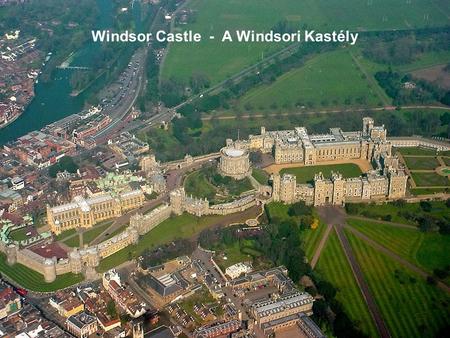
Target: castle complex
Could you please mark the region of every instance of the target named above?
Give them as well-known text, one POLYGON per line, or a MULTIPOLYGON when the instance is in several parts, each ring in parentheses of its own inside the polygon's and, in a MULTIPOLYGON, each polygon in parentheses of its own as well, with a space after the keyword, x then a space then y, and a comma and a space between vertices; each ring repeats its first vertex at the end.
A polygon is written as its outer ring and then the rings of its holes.
MULTIPOLYGON (((211 205, 207 199, 187 196, 183 187, 176 188, 169 192, 169 203, 161 205, 145 215, 138 213, 131 216, 129 226, 122 232, 96 245, 88 246, 68 252, 66 258, 44 257, 16 243, 0 240, 0 251, 6 254, 8 264, 21 263, 44 275, 45 281, 52 282, 59 275, 69 272, 78 273, 82 272, 89 276, 95 276, 95 268, 99 265, 101 260, 139 241, 139 237, 144 235, 173 215, 180 215, 186 212, 200 217, 206 215, 224 215, 244 211, 256 205, 276 201, 291 203, 299 201, 318 206, 327 204, 340 205, 350 201, 392 200, 405 197, 408 176, 401 166, 397 157, 392 155, 392 143, 413 141, 397 139, 392 142, 387 139, 387 132, 384 126, 375 126, 373 119, 365 117, 361 131, 345 132, 338 128, 332 128, 329 134, 317 135, 309 135, 304 127, 281 131, 266 131, 263 126, 260 135, 250 135, 247 140, 227 141, 226 145, 220 152, 195 158, 188 156, 183 160, 163 164, 157 163, 154 157, 147 157, 142 160, 141 164, 148 177, 154 174, 162 177, 164 181, 163 173, 167 170, 190 166, 195 163, 204 163, 219 158, 218 171, 221 175, 231 177, 238 180, 250 176, 252 170, 249 155, 253 151, 273 154, 276 164, 298 164, 298 166, 309 166, 359 160, 371 165, 371 169, 364 173, 359 177, 345 177, 336 171, 326 178, 321 172, 316 172, 311 183, 299 184, 295 175, 274 173, 272 177, 272 185, 266 185, 253 182, 254 189, 246 192, 232 202, 211 205)), ((119 190, 115 193, 102 192, 89 195, 90 197, 75 196, 71 203, 53 207, 47 207, 47 220, 53 233, 58 234, 66 230, 76 228, 89 228, 101 221, 114 218, 142 206, 145 200, 142 190, 134 190, 123 192, 119 190)), ((161 184, 162 190, 166 189, 165 184, 161 184)))
POLYGON ((360 177, 345 178, 339 173, 333 173, 330 178, 325 178, 321 172, 316 173, 313 184, 297 184, 295 175, 285 174, 281 176, 277 173, 273 175, 272 195, 273 201, 281 201, 285 203, 293 203, 297 201, 304 201, 308 204, 318 206, 326 204, 342 205, 346 201, 355 201, 386 198, 395 199, 404 197, 406 193, 406 185, 408 177, 396 157, 392 155, 392 145, 387 139, 387 132, 384 126, 375 126, 372 118, 364 117, 362 131, 344 132, 339 128, 331 128, 329 134, 309 135, 305 127, 298 127, 293 130, 276 131, 268 132, 262 126, 260 135, 250 135, 248 140, 234 142, 236 148, 273 154, 276 164, 298 163, 300 165, 309 166, 327 162, 351 160, 365 160, 371 163, 374 169, 364 174, 360 177))

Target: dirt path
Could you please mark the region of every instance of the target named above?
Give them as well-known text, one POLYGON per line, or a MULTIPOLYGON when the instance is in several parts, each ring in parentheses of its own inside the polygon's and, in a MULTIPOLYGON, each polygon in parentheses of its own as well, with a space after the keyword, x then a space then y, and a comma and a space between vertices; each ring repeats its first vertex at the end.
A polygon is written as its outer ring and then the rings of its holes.
POLYGON ((373 318, 380 336, 383 338, 391 337, 391 335, 384 320, 372 294, 366 281, 364 275, 356 258, 353 252, 349 242, 343 230, 343 225, 335 225, 334 227, 337 233, 340 242, 351 268, 356 281, 363 295, 363 297, 373 318))
MULTIPOLYGON (((404 267, 408 269, 413 271, 422 277, 426 279, 426 278, 431 276, 430 274, 412 263, 386 248, 359 231, 352 227, 347 225, 343 226, 349 230, 355 235, 366 242, 378 251, 383 253, 399 263, 404 267)), ((438 280, 437 286, 445 292, 450 293, 450 287, 443 283, 438 280)))

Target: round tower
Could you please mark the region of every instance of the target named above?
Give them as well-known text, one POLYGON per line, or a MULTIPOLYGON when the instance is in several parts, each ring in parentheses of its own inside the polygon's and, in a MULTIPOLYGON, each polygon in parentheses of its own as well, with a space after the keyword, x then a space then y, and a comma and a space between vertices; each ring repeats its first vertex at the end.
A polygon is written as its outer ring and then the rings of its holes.
POLYGON ((47 283, 50 283, 56 280, 56 257, 51 258, 53 259, 45 259, 44 262, 43 272, 44 278, 47 283))
POLYGON ((17 263, 17 246, 13 244, 9 244, 6 249, 7 259, 7 264, 11 266, 17 263))

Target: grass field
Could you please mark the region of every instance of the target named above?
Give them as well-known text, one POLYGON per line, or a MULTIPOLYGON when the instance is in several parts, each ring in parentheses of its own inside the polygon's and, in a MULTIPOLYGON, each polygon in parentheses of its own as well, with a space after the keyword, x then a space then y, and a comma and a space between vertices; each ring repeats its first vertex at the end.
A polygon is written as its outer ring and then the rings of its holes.
POLYGON ((446 188, 416 188, 410 189, 410 192, 414 195, 425 195, 439 193, 446 192, 450 191, 450 187, 446 188))
POLYGON ((413 179, 417 186, 433 187, 434 186, 449 186, 449 179, 446 177, 440 175, 433 172, 412 172, 411 174, 413 179))
MULTIPOLYGON (((406 203, 400 207, 392 203, 379 204, 381 205, 369 204, 359 204, 356 214, 370 218, 381 220, 387 216, 391 216, 391 221, 405 224, 418 225, 415 221, 405 217, 405 212, 414 215, 419 215, 423 213, 423 211, 418 203, 406 203)), ((445 202, 441 201, 433 201, 435 202, 430 202, 432 206, 432 211, 428 214, 443 220, 449 215, 449 208, 446 207, 445 202)))
POLYGON ((79 235, 75 235, 75 236, 69 238, 63 241, 64 244, 70 247, 78 247, 80 246, 79 235))
POLYGON ((440 153, 434 150, 426 148, 418 147, 403 147, 401 148, 395 148, 394 147, 395 151, 399 152, 403 155, 416 156, 414 155, 425 156, 437 156, 435 155, 440 153))
POLYGON ((297 178, 297 183, 303 183, 312 182, 316 173, 322 172, 325 177, 331 177, 331 171, 340 172, 344 178, 355 177, 359 177, 362 173, 359 167, 356 164, 348 163, 346 164, 327 165, 309 166, 303 167, 282 169, 280 173, 281 174, 287 173, 295 175, 297 178))
POLYGON ((410 28, 430 26, 441 26, 449 24, 445 2, 441 0, 432 4, 427 0, 417 0, 410 4, 402 0, 381 0, 368 2, 356 0, 346 0, 342 1, 334 0, 307 0, 301 1, 279 0, 275 2, 268 0, 194 0, 187 6, 196 12, 196 18, 194 23, 183 26, 183 30, 191 30, 202 33, 203 38, 201 43, 172 43, 163 67, 163 78, 175 77, 186 80, 193 74, 200 73, 206 74, 212 82, 216 83, 254 63, 282 46, 268 43, 221 43, 222 34, 225 30, 250 29, 257 31, 268 31, 279 22, 285 20, 299 28, 305 25, 310 29, 326 31, 343 29, 358 30, 376 30, 410 28), (209 39, 209 35, 215 35, 215 40, 209 39), (428 20, 424 20, 424 13, 428 14, 428 20))
POLYGON ((268 183, 269 176, 264 170, 256 168, 253 168, 252 171, 252 175, 258 182, 259 183, 263 185, 267 185, 268 183))
POLYGON ((348 51, 342 49, 322 54, 306 62, 305 65, 282 75, 273 84, 259 86, 251 90, 239 100, 239 104, 242 109, 255 109, 256 111, 266 109, 291 108, 297 106, 317 107, 321 106, 325 107, 350 106, 379 106, 380 99, 376 94, 376 89, 372 88, 362 72, 357 67, 348 51), (342 80, 345 73, 345 81, 342 80))
POLYGON ((371 337, 378 337, 376 328, 353 274, 335 231, 333 230, 330 235, 318 261, 317 271, 323 275, 326 280, 333 284, 337 291, 336 298, 343 306, 345 311, 356 326, 363 332, 371 337))
POLYGON ((432 274, 434 269, 445 269, 450 263, 450 236, 437 233, 424 233, 417 230, 397 227, 387 224, 383 224, 353 219, 348 219, 348 224, 377 242, 393 252, 428 271, 432 274))
POLYGON ((184 214, 180 216, 171 218, 165 221, 149 232, 140 238, 138 244, 126 248, 102 260, 97 271, 104 272, 130 259, 138 256, 146 249, 154 248, 165 243, 168 243, 176 239, 184 239, 191 238, 199 233, 204 229, 221 219, 223 217, 217 216, 206 216, 198 218, 189 214, 184 214))
POLYGON ((440 165, 437 159, 432 157, 413 157, 407 156, 409 157, 404 157, 405 160, 407 165, 410 170, 433 170, 440 165))
POLYGON ((9 237, 14 241, 19 241, 25 240, 29 238, 26 234, 29 230, 28 227, 23 227, 25 228, 18 229, 10 232, 9 237))
POLYGON ((313 256, 320 241, 324 235, 325 231, 326 231, 327 225, 322 222, 320 222, 318 228, 314 229, 307 229, 302 232, 301 238, 306 257, 310 260, 311 260, 313 256))
POLYGON ((428 284, 420 277, 402 266, 387 256, 377 251, 348 231, 346 231, 350 243, 376 301, 393 337, 434 337, 437 331, 450 322, 449 311, 450 300, 447 294, 434 286, 428 284))
POLYGON ((6 262, 6 257, 2 252, 0 255, 0 272, 18 283, 23 287, 29 290, 40 292, 49 292, 58 290, 80 282, 83 280, 83 276, 69 273, 58 276, 54 282, 50 283, 45 282, 43 275, 19 263, 9 266, 6 262))

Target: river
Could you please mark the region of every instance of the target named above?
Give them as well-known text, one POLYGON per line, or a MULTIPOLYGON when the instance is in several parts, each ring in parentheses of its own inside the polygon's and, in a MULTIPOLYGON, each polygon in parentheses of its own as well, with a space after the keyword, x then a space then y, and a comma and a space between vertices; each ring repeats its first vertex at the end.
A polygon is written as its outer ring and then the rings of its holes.
MULTIPOLYGON (((8 126, 0 130, 0 145, 4 144, 26 134, 31 131, 38 130, 51 123, 67 116, 81 111, 84 107, 85 100, 90 93, 89 89, 76 96, 71 96, 72 89, 70 83, 70 77, 73 71, 69 69, 56 69, 53 73, 51 80, 47 82, 39 81, 35 86, 35 96, 23 113, 18 119, 8 126)), ((89 41, 84 44, 82 48, 75 52, 70 65, 73 66, 82 66, 89 67, 93 56, 99 49, 99 45, 89 41)), ((96 0, 98 6, 101 14, 97 23, 96 29, 107 29, 112 26, 114 14, 112 0, 96 0)), ((140 29, 140 14, 141 8, 138 0, 136 1, 133 8, 133 15, 137 24, 137 28, 140 29)))

